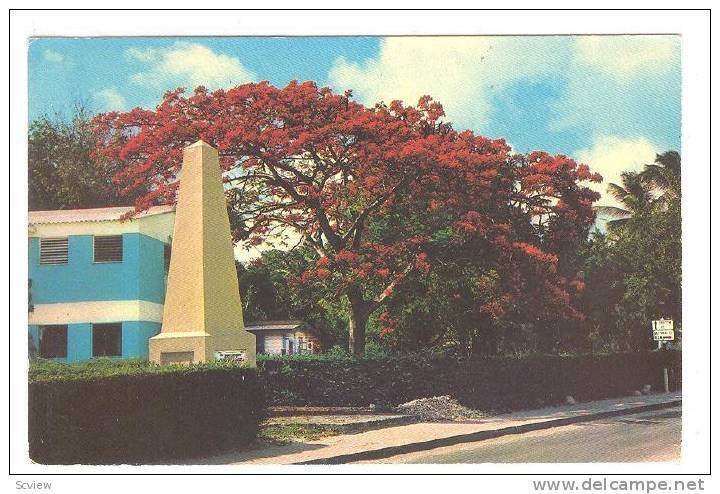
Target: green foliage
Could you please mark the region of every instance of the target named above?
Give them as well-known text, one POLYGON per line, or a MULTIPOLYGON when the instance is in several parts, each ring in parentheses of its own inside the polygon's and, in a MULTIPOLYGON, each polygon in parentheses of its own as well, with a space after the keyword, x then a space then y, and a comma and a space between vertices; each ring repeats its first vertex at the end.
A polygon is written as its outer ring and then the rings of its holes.
MULTIPOLYGON (((401 353, 391 352, 387 347, 374 343, 370 343, 364 357, 358 357, 349 352, 345 346, 335 345, 328 350, 322 353, 312 354, 295 354, 289 355, 267 354, 261 354, 257 356, 258 365, 265 362, 269 362, 273 365, 282 365, 286 363, 298 362, 325 363, 330 364, 348 362, 365 362, 399 360, 412 360, 416 361, 425 360, 430 360, 449 355, 449 352, 436 350, 426 349, 413 352, 401 353)), ((289 369, 286 367, 282 366, 280 371, 284 372, 289 369)))
POLYGON ((201 364, 161 366, 142 359, 125 359, 97 358, 86 361, 73 363, 42 359, 31 359, 28 377, 30 382, 71 381, 85 381, 124 376, 141 376, 151 374, 166 374, 185 375, 205 372, 218 369, 231 370, 245 367, 229 361, 215 361, 201 364))
POLYGON ((136 361, 125 364, 118 362, 97 362, 84 365, 66 365, 65 371, 46 363, 34 363, 35 373, 29 384, 29 434, 30 456, 36 462, 47 464, 96 464, 170 462, 186 458, 196 458, 246 446, 253 441, 264 409, 264 394, 256 369, 214 364, 197 366, 159 368, 136 361))
POLYGON ((583 259, 586 288, 582 307, 587 317, 585 328, 595 349, 619 350, 652 348, 653 344, 650 337, 650 321, 662 317, 675 319, 677 330, 681 330, 682 307, 681 302, 681 256, 682 252, 680 188, 680 155, 673 150, 658 156, 654 164, 647 165, 640 174, 623 174, 623 187, 611 183, 609 189, 623 205, 623 213, 609 224, 607 233, 595 231, 579 255, 583 259))
POLYGON ((294 319, 309 322, 319 333, 322 345, 326 348, 346 342, 348 313, 346 300, 318 284, 300 285, 292 282, 317 262, 317 253, 305 247, 301 246, 290 251, 270 250, 263 252, 260 258, 245 265, 238 263, 237 268, 242 300, 244 304, 244 317, 246 321, 294 319))
POLYGON ((28 139, 28 190, 29 210, 48 210, 132 205, 138 193, 134 192, 127 196, 121 196, 118 190, 111 181, 118 168, 96 158, 94 153, 95 139, 91 125, 92 115, 86 106, 78 103, 69 118, 44 116, 30 123, 28 139))
MULTIPOLYGON (((450 343, 466 352, 476 349, 480 339, 489 337, 488 332, 491 328, 487 317, 480 314, 480 308, 490 303, 499 295, 499 274, 495 269, 483 267, 482 262, 470 257, 472 254, 468 252, 465 258, 458 258, 445 262, 426 276, 413 276, 400 288, 389 304, 389 311, 397 323, 395 332, 384 339, 399 351, 412 352, 427 348, 439 348, 450 343)), ((498 351, 496 346, 491 353, 498 351)))
POLYGON ((370 359, 379 359, 392 358, 398 356, 391 352, 388 347, 375 340, 371 340, 367 342, 364 357, 370 359))
POLYGON ((491 410, 530 408, 562 402, 568 394, 580 400, 587 400, 626 395, 646 384, 657 390, 662 388, 662 367, 670 368, 670 388, 677 389, 681 382, 681 353, 673 351, 657 352, 635 352, 608 354, 523 355, 519 354, 503 357, 464 358, 444 353, 421 352, 405 355, 371 358, 330 358, 298 359, 290 357, 263 360, 258 367, 270 403, 277 405, 314 406, 366 406, 373 404, 380 408, 387 408, 421 397, 450 395, 473 408, 491 410))
POLYGON ((621 203, 624 207, 616 207, 612 206, 598 207, 599 212, 614 219, 609 220, 606 227, 611 231, 618 230, 628 224, 629 220, 633 217, 637 218, 649 214, 653 207, 654 198, 652 192, 642 174, 634 172, 623 172, 621 175, 622 185, 612 183, 608 184, 607 190, 609 194, 621 203))
MULTIPOLYGON (((287 355, 269 354, 261 354, 257 356, 258 363, 263 362, 292 362, 296 361, 303 362, 326 362, 353 361, 358 358, 349 353, 345 347, 336 345, 325 352, 316 354, 307 353, 287 355)), ((286 369, 284 366, 282 369, 286 369)))

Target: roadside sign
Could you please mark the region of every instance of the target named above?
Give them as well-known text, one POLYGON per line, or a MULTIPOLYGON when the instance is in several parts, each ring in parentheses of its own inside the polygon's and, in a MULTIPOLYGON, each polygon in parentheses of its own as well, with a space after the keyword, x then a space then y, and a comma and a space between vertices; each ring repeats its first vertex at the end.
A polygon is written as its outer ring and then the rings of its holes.
POLYGON ((661 320, 657 320, 653 321, 653 330, 673 330, 674 328, 674 323, 672 319, 659 319, 661 320))
POLYGON ((674 330, 674 323, 672 319, 661 319, 652 321, 653 339, 655 341, 661 342, 662 341, 672 341, 675 339, 674 330))
POLYGON ((653 330, 653 339, 656 341, 673 341, 675 338, 673 329, 662 329, 658 330, 653 330))

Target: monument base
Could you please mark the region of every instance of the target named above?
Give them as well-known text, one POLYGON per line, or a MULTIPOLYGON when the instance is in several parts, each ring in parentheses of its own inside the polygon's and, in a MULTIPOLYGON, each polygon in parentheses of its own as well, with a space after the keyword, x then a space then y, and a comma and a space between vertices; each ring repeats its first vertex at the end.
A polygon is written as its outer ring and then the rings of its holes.
POLYGON ((255 335, 243 330, 236 334, 215 336, 204 332, 163 332, 149 339, 149 360, 162 365, 175 364, 185 364, 202 363, 222 359, 230 359, 236 361, 246 362, 255 366, 255 335))

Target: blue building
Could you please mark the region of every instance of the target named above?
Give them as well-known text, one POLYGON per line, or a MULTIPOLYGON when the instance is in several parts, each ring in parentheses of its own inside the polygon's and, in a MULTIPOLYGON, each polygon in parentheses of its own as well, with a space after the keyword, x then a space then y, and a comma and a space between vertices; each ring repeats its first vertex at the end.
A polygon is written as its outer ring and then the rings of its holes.
POLYGON ((41 357, 64 360, 70 362, 99 357, 148 358, 148 339, 160 331, 175 212, 172 207, 159 205, 131 219, 124 219, 134 208, 112 208, 29 212, 28 241, 30 297, 29 324, 29 343, 32 352, 41 357))

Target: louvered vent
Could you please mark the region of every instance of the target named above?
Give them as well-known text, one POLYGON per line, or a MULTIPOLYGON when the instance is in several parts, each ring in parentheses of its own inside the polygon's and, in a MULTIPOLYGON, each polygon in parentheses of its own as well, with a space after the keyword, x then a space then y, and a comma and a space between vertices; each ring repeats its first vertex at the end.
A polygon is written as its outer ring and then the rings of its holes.
POLYGON ((123 258, 123 248, 122 235, 116 235, 112 236, 96 236, 94 239, 94 260, 96 263, 111 262, 122 262, 123 258))
POLYGON ((68 238, 40 238, 40 264, 66 264, 68 261, 68 238))

